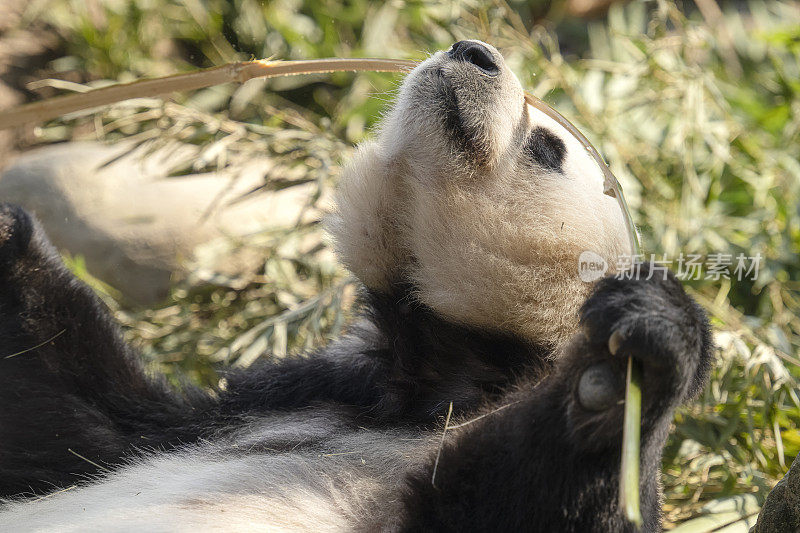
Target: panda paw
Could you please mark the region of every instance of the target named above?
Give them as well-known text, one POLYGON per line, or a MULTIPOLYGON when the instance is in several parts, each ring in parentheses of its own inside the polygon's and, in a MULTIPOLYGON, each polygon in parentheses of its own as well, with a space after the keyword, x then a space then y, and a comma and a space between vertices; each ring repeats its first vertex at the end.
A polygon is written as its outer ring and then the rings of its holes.
POLYGON ((644 374, 643 389, 651 391, 648 396, 661 402, 672 400, 678 403, 697 394, 702 387, 708 370, 712 345, 707 317, 701 307, 685 293, 680 283, 673 274, 665 271, 652 272, 647 264, 640 264, 631 279, 605 278, 600 281, 581 309, 581 324, 591 351, 615 362, 616 366, 632 357, 641 363, 644 374))

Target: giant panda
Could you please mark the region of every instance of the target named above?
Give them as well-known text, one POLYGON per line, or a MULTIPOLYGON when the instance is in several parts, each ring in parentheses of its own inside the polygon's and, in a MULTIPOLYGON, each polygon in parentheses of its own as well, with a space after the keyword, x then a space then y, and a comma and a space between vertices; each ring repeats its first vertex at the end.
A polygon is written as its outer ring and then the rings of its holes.
POLYGON ((478 41, 460 41, 447 51, 435 53, 409 73, 373 141, 363 144, 343 174, 329 228, 339 258, 363 283, 360 317, 344 336, 310 354, 265 362, 259 367, 227 374, 227 388, 209 394, 188 386, 177 392, 160 377, 147 374, 110 314, 87 287, 70 275, 34 217, 14 205, 0 206, 0 444, 0 529, 7 531, 527 531, 555 532, 634 531, 621 514, 618 499, 625 360, 632 355, 643 367, 641 490, 644 531, 660 530, 660 459, 674 409, 697 394, 706 381, 712 347, 706 315, 674 278, 639 265, 637 275, 617 275, 586 284, 578 276, 578 257, 588 250, 610 262, 630 251, 625 220, 615 200, 603 194, 603 172, 581 143, 548 116, 526 102, 522 87, 495 48, 478 41))

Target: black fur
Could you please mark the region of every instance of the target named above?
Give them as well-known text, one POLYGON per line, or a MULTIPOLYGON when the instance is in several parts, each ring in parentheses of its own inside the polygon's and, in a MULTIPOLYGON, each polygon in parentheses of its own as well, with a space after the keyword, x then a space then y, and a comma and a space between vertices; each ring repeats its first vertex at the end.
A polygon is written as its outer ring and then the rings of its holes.
MULTIPOLYGON (((621 381, 629 354, 640 361, 643 367, 643 412, 640 477, 644 531, 660 531, 660 459, 674 408, 699 393, 709 373, 712 347, 708 322, 702 309, 684 293, 678 281, 670 274, 667 280, 619 280, 608 278, 601 281, 580 312, 584 332, 576 335, 560 357, 551 375, 537 384, 521 387, 503 401, 510 406, 465 428, 464 434, 454 436, 443 450, 432 485, 430 469, 411 478, 411 489, 406 496, 409 530, 484 531, 634 531, 617 509, 623 407, 621 403, 603 412, 587 411, 577 401, 577 384, 584 370, 600 362, 612 362, 621 381), (626 339, 614 358, 608 351, 608 338, 614 330, 622 331, 626 339)), ((646 279, 649 270, 642 264, 640 275, 646 279)))
POLYGON ((473 146, 475 142, 474 134, 469 134, 465 126, 460 109, 458 96, 451 82, 447 77, 442 68, 438 68, 435 73, 436 81, 436 90, 439 94, 438 101, 441 103, 444 127, 448 137, 456 146, 459 151, 472 153, 474 150, 473 146))
POLYGON ((646 532, 658 530, 660 521, 658 477, 661 452, 674 408, 700 390, 708 372, 711 344, 704 312, 687 297, 676 280, 602 280, 582 309, 583 330, 560 352, 503 334, 448 323, 409 298, 411 287, 399 286, 393 295, 364 294, 364 319, 344 338, 315 353, 227 375, 229 387, 215 398, 188 386, 179 394, 158 377, 146 377, 135 353, 124 343, 111 316, 90 290, 68 273, 37 223, 21 209, 0 204, 0 496, 45 492, 77 482, 101 468, 111 469, 142 449, 168 449, 202 439, 214 439, 262 413, 324 405, 352 421, 352 427, 421 428, 441 432, 441 418, 452 400, 457 418, 479 415, 482 408, 504 408, 448 434, 434 477, 434 456, 421 470, 410 472, 400 498, 405 511, 397 519, 404 530, 626 531, 617 506, 621 411, 618 405, 601 412, 583 409, 577 399, 577 384, 584 369, 601 361, 612 365, 621 377, 626 355, 637 357, 644 367, 642 490, 646 532), (614 329, 622 330, 626 339, 616 358, 607 353, 607 339, 614 329))
POLYGON ((566 155, 566 145, 561 139, 543 127, 540 126, 533 129, 528 138, 526 146, 526 152, 532 161, 545 168, 563 173, 562 165, 566 155))

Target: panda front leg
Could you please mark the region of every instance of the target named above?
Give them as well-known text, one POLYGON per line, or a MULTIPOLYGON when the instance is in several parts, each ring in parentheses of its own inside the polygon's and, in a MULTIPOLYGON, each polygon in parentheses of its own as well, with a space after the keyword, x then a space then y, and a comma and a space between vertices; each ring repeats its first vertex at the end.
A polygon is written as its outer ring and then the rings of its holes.
POLYGON ((21 208, 0 203, 0 406, 0 497, 29 491, 39 493, 70 484, 88 474, 93 474, 121 461, 132 448, 163 445, 166 436, 160 431, 165 427, 180 427, 194 406, 174 394, 164 383, 146 376, 134 351, 123 341, 120 331, 109 312, 88 287, 76 279, 65 267, 37 221, 21 208))
MULTIPOLYGON (((426 468, 409 476, 402 530, 587 532, 634 531, 621 515, 618 499, 625 368, 628 355, 641 362, 643 368, 642 445, 640 488, 645 531, 660 531, 660 466, 662 451, 675 407, 699 393, 708 375, 712 346, 706 314, 684 291, 672 275, 666 280, 602 280, 581 310, 583 329, 565 349, 552 373, 540 383, 521 388, 484 416, 450 431, 436 460, 433 456, 426 468)), ((649 275, 645 267, 640 275, 649 275)))

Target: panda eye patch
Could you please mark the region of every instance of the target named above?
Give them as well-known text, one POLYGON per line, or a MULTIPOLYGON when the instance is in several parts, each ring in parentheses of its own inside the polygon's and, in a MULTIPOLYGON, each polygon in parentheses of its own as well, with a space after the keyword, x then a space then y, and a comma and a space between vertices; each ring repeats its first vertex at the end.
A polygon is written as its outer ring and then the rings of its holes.
POLYGON ((539 126, 533 129, 527 140, 525 148, 525 153, 530 157, 532 161, 545 168, 560 172, 562 172, 562 166, 566 153, 566 147, 564 142, 558 137, 543 127, 539 126))

